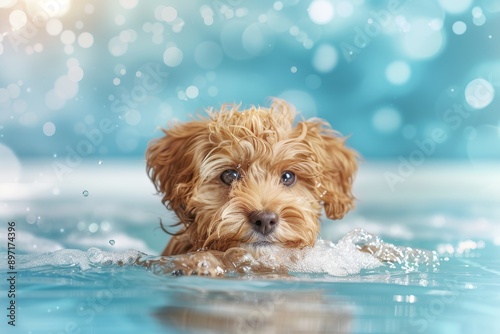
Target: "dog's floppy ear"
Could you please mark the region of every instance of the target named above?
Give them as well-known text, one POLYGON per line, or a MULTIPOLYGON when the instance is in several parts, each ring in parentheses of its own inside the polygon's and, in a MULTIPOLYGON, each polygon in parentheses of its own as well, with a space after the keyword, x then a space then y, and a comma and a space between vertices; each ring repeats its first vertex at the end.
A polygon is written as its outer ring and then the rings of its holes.
POLYGON ((316 180, 315 192, 318 200, 324 203, 325 212, 328 218, 335 219, 340 219, 350 210, 354 207, 354 197, 352 193, 352 184, 357 168, 357 153, 344 145, 345 138, 340 137, 339 134, 332 130, 328 124, 319 120, 310 120, 303 122, 307 127, 306 141, 313 153, 313 157, 319 165, 320 172, 316 180))
POLYGON ((163 131, 165 135, 162 137, 151 142, 146 152, 147 173, 153 182, 158 192, 163 195, 162 201, 169 209, 173 210, 180 219, 182 223, 188 225, 193 219, 192 215, 187 211, 187 202, 191 196, 196 179, 197 166, 196 162, 199 157, 204 142, 208 140, 204 140, 207 128, 206 122, 200 121, 193 121, 188 123, 174 125, 172 128, 163 131))

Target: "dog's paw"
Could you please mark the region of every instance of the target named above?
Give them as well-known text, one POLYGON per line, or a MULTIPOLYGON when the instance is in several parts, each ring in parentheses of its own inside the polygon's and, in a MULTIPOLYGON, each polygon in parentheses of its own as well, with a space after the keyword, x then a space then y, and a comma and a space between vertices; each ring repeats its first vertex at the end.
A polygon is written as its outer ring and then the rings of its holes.
POLYGON ((212 252, 197 252, 193 253, 189 253, 170 257, 171 260, 168 266, 168 271, 174 276, 188 275, 207 276, 222 276, 225 272, 225 267, 222 261, 220 261, 217 255, 212 252))

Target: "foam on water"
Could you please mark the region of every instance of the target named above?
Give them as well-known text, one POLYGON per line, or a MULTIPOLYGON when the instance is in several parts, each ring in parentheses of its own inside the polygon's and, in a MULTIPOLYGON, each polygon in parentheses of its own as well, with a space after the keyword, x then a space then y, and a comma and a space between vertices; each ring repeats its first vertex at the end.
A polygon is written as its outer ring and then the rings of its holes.
POLYGON ((437 270, 440 263, 436 252, 406 247, 402 247, 387 243, 377 236, 360 229, 356 229, 346 234, 337 244, 319 239, 314 247, 299 250, 293 249, 288 249, 259 258, 260 263, 270 265, 277 262, 282 264, 290 271, 295 272, 318 273, 327 273, 334 276, 342 276, 356 274, 365 269, 373 269, 383 265, 402 270, 407 273, 417 271, 437 270))
MULTIPOLYGON (((130 250, 122 252, 108 252, 95 248, 91 248, 87 251, 68 249, 37 255, 22 255, 17 258, 17 270, 76 267, 83 271, 104 266, 123 266, 138 265, 143 266, 155 273, 165 275, 204 275, 233 277, 237 275, 247 275, 267 273, 285 276, 291 273, 319 273, 340 276, 358 274, 362 270, 374 269, 382 266, 399 269, 405 272, 436 270, 439 266, 439 262, 436 252, 397 246, 385 242, 378 237, 363 230, 357 229, 347 233, 337 244, 319 239, 314 247, 307 247, 303 249, 292 249, 270 248, 255 258, 246 250, 239 248, 234 248, 224 252, 202 252, 165 257, 148 255, 135 250, 130 250)), ((1 265, 0 269, 8 269, 1 265)))

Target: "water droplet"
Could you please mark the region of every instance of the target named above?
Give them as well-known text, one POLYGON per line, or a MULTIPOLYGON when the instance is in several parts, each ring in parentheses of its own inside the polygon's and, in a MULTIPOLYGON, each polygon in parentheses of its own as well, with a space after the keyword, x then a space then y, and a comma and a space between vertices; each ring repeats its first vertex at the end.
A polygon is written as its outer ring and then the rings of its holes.
POLYGON ((99 161, 98 164, 101 165, 102 165, 103 161, 99 161))
POLYGON ((84 190, 82 193, 84 197, 88 197, 89 193, 87 190, 84 190))
POLYGON ((109 240, 109 244, 113 246, 115 245, 115 240, 109 240))

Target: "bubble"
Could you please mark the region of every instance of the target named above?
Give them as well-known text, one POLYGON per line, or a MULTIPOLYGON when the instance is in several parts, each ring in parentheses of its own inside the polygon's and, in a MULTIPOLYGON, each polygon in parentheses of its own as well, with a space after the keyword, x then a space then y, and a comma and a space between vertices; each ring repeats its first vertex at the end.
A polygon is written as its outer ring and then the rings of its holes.
POLYGON ((70 30, 66 30, 61 33, 60 38, 63 44, 68 45, 70 45, 74 43, 76 39, 75 33, 72 31, 70 30))
POLYGON ((88 197, 89 196, 89 192, 86 190, 85 189, 82 193, 82 194, 84 197, 88 197))
POLYGON ((108 49, 111 54, 112 55, 117 57, 120 56, 124 55, 127 51, 128 47, 127 43, 122 41, 120 38, 115 36, 116 37, 111 38, 108 44, 108 49))
POLYGON ((186 90, 186 96, 191 99, 195 99, 199 94, 199 89, 195 86, 189 86, 186 90))
POLYGON ((396 131, 401 125, 401 117, 398 111, 391 107, 385 107, 380 109, 375 112, 372 119, 372 123, 375 129, 380 132, 389 133, 396 131))
POLYGON ((220 46, 216 43, 211 41, 204 41, 197 45, 195 49, 194 55, 194 59, 198 66, 200 66, 202 69, 209 70, 217 68, 221 63, 223 59, 223 53, 220 46))
POLYGON ((136 7, 138 3, 138 0, 119 0, 121 6, 126 9, 132 9, 136 7))
POLYGON ((473 1, 471 0, 438 0, 439 3, 442 8, 446 11, 451 14, 459 14, 467 10, 471 5, 473 1))
POLYGON ((74 82, 78 82, 82 80, 84 76, 84 74, 83 69, 78 66, 73 67, 69 68, 68 72, 68 76, 70 80, 74 82))
POLYGON ((183 28, 185 24, 184 20, 180 19, 177 19, 172 26, 172 30, 174 33, 178 33, 182 31, 182 27, 183 28))
POLYGON ((71 80, 69 76, 60 76, 56 81, 54 86, 54 90, 55 92, 60 98, 68 100, 73 98, 77 95, 78 91, 78 83, 71 80))
POLYGON ((115 240, 109 240, 109 244, 112 246, 116 245, 115 244, 115 240))
POLYGON ((74 50, 74 47, 71 45, 65 45, 64 48, 64 52, 69 55, 73 54, 74 50))
POLYGON ((486 17, 483 15, 479 17, 473 17, 473 24, 477 26, 481 26, 485 24, 486 20, 486 17))
POLYGON ((412 22, 410 31, 404 35, 402 45, 404 50, 409 57, 416 59, 426 59, 434 57, 442 50, 444 43, 444 35, 441 29, 435 31, 428 23, 428 19, 422 18, 418 18, 412 22))
POLYGON ((133 109, 127 112, 125 116, 125 120, 129 125, 134 126, 140 123, 141 121, 141 115, 137 110, 133 110, 133 109))
POLYGON ((50 122, 45 122, 43 126, 43 131, 44 135, 45 135, 49 137, 54 135, 56 131, 56 127, 54 123, 50 122))
POLYGON ((329 23, 333 19, 334 13, 334 8, 332 2, 325 0, 315 0, 308 6, 308 13, 311 20, 315 23, 319 25, 323 25, 329 23))
POLYGON ((116 86, 120 85, 121 81, 120 78, 114 78, 113 80, 113 84, 116 86))
POLYGON ((214 22, 214 18, 213 20, 214 13, 210 6, 204 5, 200 8, 200 13, 204 21, 204 24, 209 26, 213 24, 214 22))
POLYGON ((244 30, 241 38, 241 42, 246 52, 251 55, 255 56, 265 52, 265 51, 270 50, 269 45, 274 45, 274 37, 268 30, 266 25, 259 23, 255 23, 250 25, 244 30))
POLYGON ((338 3, 336 9, 336 13, 341 17, 350 17, 353 13, 354 9, 352 3, 351 3, 348 1, 342 1, 338 3))
POLYGON ((452 25, 452 29, 455 34, 458 35, 462 35, 466 32, 467 28, 467 25, 462 21, 457 21, 452 25))
POLYGON ((20 178, 21 174, 21 165, 16 155, 9 147, 4 145, 0 143, 0 155, 2 162, 0 165, 0 183, 5 183, 18 182, 20 178))
POLYGON ((319 72, 323 73, 327 73, 333 70, 337 64, 339 58, 337 50, 333 46, 329 44, 321 44, 316 50, 313 57, 312 62, 315 69, 319 72))
POLYGON ((129 43, 135 42, 137 38, 137 34, 135 30, 131 29, 130 29, 120 32, 119 37, 119 38, 122 42, 129 43))
POLYGON ((172 7, 164 7, 161 12, 161 18, 166 22, 172 22, 176 19, 178 14, 176 9, 172 7))
POLYGON ((52 36, 55 36, 60 35, 63 29, 63 25, 61 21, 58 19, 54 18, 47 21, 47 22, 45 27, 48 34, 52 36))
POLYGON ((493 101, 494 97, 494 88, 491 83, 482 78, 478 78, 473 80, 466 86, 465 91, 465 99, 468 105, 475 109, 482 109, 486 107, 493 101))
POLYGON ((92 46, 94 42, 94 39, 92 34, 88 32, 84 32, 80 34, 78 38, 78 44, 83 48, 88 48, 92 46))
POLYGON ((45 96, 45 105, 51 110, 58 110, 64 107, 66 100, 62 98, 52 89, 53 90, 48 91, 46 95, 45 96))
POLYGON ((290 69, 291 73, 295 73, 293 74, 297 73, 297 67, 296 66, 292 66, 290 69))
POLYGON ((102 221, 100 225, 101 230, 105 231, 109 231, 111 227, 111 225, 109 221, 102 221))
POLYGON ((27 16, 25 12, 17 9, 17 10, 12 11, 9 16, 9 22, 14 30, 17 30, 25 26, 27 22, 27 16))
POLYGON ((159 36, 157 35, 161 36, 162 32, 163 34, 164 29, 162 24, 158 22, 157 22, 153 24, 151 28, 151 31, 154 35, 159 36))
POLYGON ((66 62, 66 67, 69 69, 73 67, 79 67, 79 63, 78 59, 74 58, 69 58, 66 62))
POLYGON ((118 63, 120 64, 116 64, 114 68, 114 73, 117 75, 125 75, 126 73, 126 69, 125 65, 118 63))
POLYGON ((411 75, 411 71, 410 67, 407 62, 401 61, 395 61, 388 65, 385 72, 386 77, 389 82, 395 85, 401 85, 407 82, 411 75))
POLYGON ((483 12, 481 8, 479 7, 474 7, 471 12, 474 18, 483 16, 483 12))
POLYGON ((15 99, 19 97, 20 95, 20 89, 18 85, 14 84, 10 84, 7 86, 7 90, 11 99, 15 99))
POLYGON ((116 25, 120 26, 124 24, 126 20, 124 16, 120 14, 118 15, 116 15, 114 21, 116 25))
POLYGON ((175 67, 179 65, 182 61, 183 59, 183 54, 181 50, 179 48, 175 47, 168 47, 165 51, 163 55, 163 60, 166 65, 170 67, 175 67))

